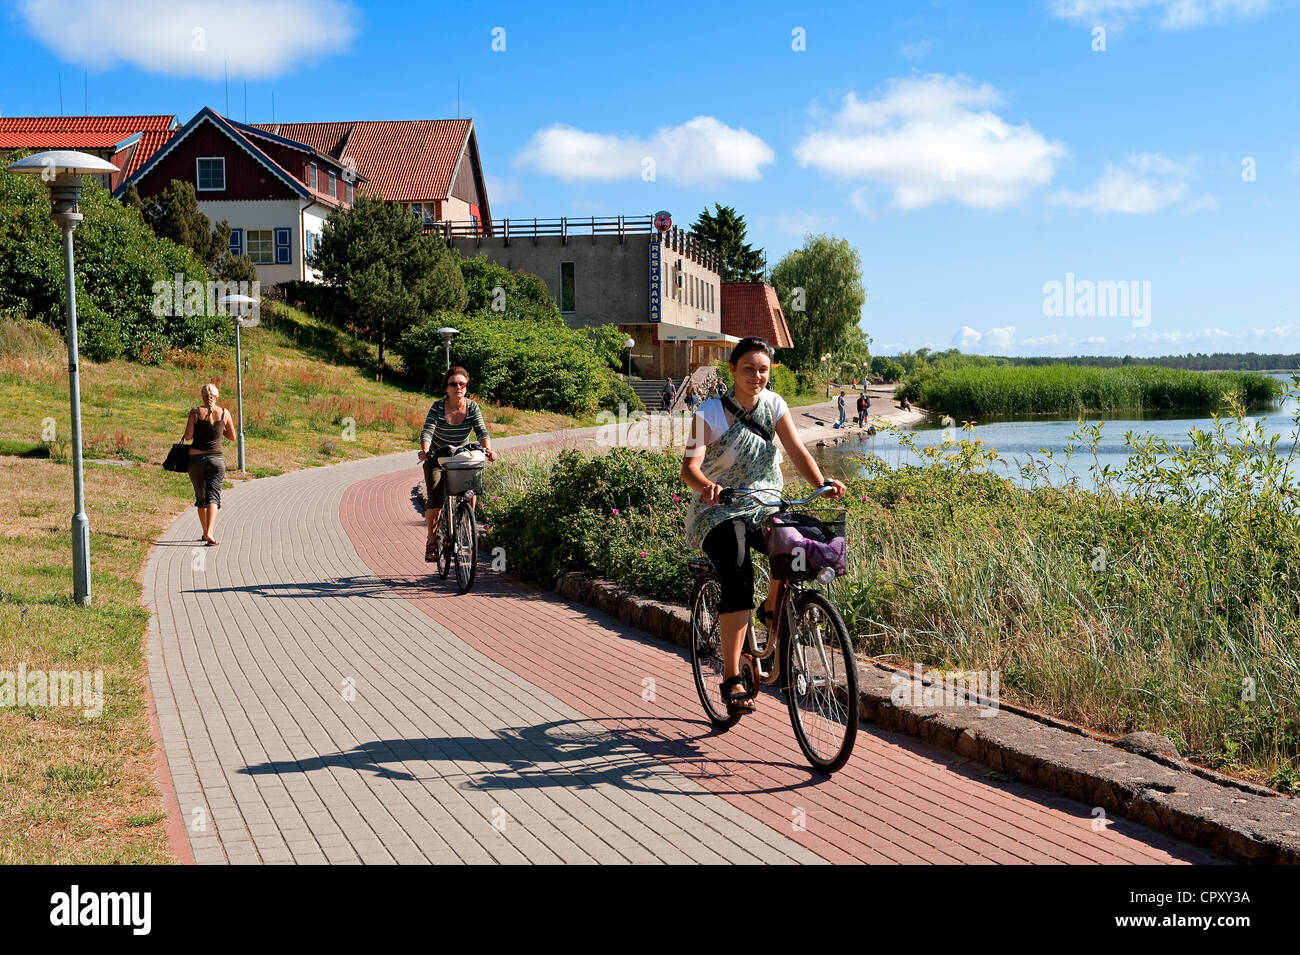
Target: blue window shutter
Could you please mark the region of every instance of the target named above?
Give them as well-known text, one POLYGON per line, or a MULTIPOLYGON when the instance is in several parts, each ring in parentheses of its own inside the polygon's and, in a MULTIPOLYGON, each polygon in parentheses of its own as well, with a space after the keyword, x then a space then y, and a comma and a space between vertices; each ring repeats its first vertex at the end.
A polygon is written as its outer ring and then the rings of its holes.
POLYGON ((238 256, 243 254, 243 230, 239 228, 233 228, 231 232, 229 243, 229 250, 232 255, 238 256))
POLYGON ((274 230, 275 254, 275 260, 276 264, 291 264, 290 246, 291 230, 288 228, 277 228, 274 230))
POLYGON ((305 232, 306 245, 306 254, 309 260, 313 253, 313 234, 309 231, 305 232))

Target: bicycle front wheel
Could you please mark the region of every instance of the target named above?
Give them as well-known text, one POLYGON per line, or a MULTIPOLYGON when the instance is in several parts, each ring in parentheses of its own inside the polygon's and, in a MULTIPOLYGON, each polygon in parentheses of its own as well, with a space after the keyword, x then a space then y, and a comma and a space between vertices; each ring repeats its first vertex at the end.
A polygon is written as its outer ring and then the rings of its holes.
POLYGON ((725 729, 735 724, 740 716, 729 712, 721 691, 724 674, 719 608, 721 597, 721 583, 714 573, 704 573, 697 578, 690 599, 691 622, 692 626, 691 649, 692 668, 697 691, 706 714, 714 726, 725 729))
POLYGON ((458 589, 459 593, 467 593, 472 586, 476 575, 477 553, 476 529, 473 506, 469 501, 461 500, 458 505, 454 529, 453 552, 458 589))
MULTIPOLYGON (((452 565, 451 550, 448 539, 449 520, 447 514, 441 514, 436 525, 436 566, 440 579, 446 579, 450 572, 452 565)), ((444 502, 444 508, 448 507, 444 502)))
POLYGON ((852 752, 859 722, 859 705, 856 657, 846 628, 838 611, 826 597, 814 591, 803 591, 796 596, 794 605, 795 631, 785 639, 783 650, 787 702, 795 735, 801 749, 815 769, 828 774, 842 768, 852 752))

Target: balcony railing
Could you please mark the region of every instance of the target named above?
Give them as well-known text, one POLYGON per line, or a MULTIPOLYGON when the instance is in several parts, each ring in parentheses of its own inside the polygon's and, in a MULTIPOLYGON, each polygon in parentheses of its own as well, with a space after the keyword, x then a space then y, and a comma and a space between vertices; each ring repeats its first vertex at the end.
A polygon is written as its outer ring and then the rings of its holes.
POLYGON ((565 245, 571 237, 617 236, 620 242, 628 235, 651 235, 654 241, 661 241, 670 249, 715 272, 720 270, 720 259, 695 234, 675 227, 660 237, 653 225, 653 216, 618 217, 563 217, 551 219, 503 219, 490 222, 456 221, 425 223, 425 233, 439 233, 447 240, 472 238, 478 240, 485 238, 500 238, 507 246, 512 239, 558 236, 565 245))

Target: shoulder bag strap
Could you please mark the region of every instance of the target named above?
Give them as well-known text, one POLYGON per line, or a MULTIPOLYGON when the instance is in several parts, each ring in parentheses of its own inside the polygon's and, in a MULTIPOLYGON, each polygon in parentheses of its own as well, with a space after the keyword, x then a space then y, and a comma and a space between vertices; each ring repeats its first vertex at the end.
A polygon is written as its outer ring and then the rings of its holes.
POLYGON ((721 397, 721 401, 728 412, 745 427, 760 437, 766 442, 771 443, 774 435, 762 425, 753 420, 751 413, 744 411, 730 395, 725 393, 721 397))

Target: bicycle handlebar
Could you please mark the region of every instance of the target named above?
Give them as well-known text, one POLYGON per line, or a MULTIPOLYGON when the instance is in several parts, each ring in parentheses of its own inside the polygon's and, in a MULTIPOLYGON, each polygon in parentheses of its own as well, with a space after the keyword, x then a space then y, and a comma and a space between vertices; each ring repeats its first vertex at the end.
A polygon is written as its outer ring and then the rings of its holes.
POLYGON ((748 497, 763 506, 783 509, 791 507, 802 506, 822 495, 834 491, 834 486, 830 484, 825 484, 806 498, 799 500, 787 500, 778 493, 778 503, 769 502, 759 498, 758 494, 764 491, 770 492, 775 489, 724 488, 719 495, 719 502, 723 504, 730 504, 736 495, 748 497))

